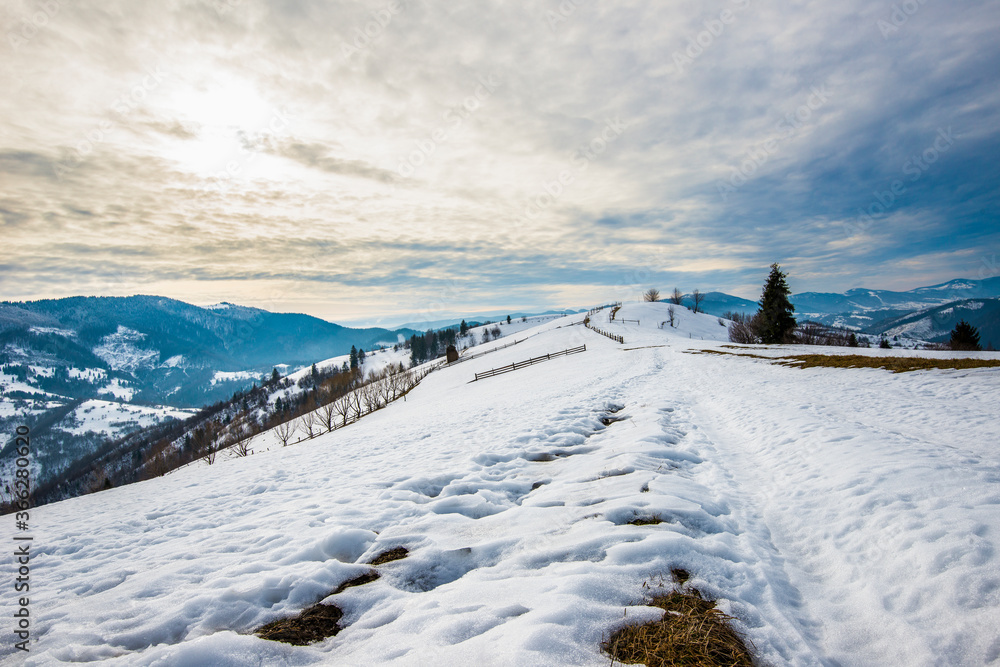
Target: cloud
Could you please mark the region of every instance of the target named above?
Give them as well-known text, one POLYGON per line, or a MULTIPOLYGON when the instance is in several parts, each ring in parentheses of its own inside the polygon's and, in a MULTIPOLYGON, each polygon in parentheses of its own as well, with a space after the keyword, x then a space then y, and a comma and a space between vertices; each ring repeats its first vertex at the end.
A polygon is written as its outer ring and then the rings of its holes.
POLYGON ((308 167, 335 174, 367 178, 386 183, 391 183, 399 180, 398 175, 391 171, 377 168, 358 160, 342 159, 330 156, 330 148, 320 144, 290 143, 271 150, 273 154, 293 160, 308 167))
MULTIPOLYGON (((0 169, 5 181, 0 217, 14 253, 4 261, 26 280, 4 280, 5 299, 134 288, 274 306, 309 303, 319 315, 411 311, 403 303, 438 302, 436 293, 464 285, 450 305, 486 309, 572 297, 595 302, 642 285, 738 291, 760 283, 771 261, 783 261, 796 290, 896 286, 976 274, 979 256, 996 253, 1000 139, 1000 46, 995 41, 1000 15, 984 0, 948 6, 928 2, 901 19, 889 3, 788 3, 779 8, 751 0, 599 3, 501 2, 434 4, 408 0, 387 15, 384 3, 308 3, 260 0, 139 3, 66 3, 33 37, 6 52, 0 85, 17 92, 0 105, 0 169), (944 151, 940 132, 955 137, 944 151)), ((31 7, 12 4, 9 23, 15 26, 31 7)))

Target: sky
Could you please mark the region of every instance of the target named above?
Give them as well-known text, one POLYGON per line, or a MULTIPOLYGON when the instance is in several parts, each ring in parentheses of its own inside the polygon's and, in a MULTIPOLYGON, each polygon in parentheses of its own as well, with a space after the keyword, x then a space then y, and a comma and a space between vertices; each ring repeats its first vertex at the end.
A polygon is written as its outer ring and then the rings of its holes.
POLYGON ((0 7, 0 226, 0 299, 16 301, 82 295, 156 294, 203 305, 226 301, 278 311, 303 312, 341 323, 418 322, 477 312, 584 307, 614 299, 633 299, 648 288, 715 291, 756 299, 772 261, 783 265, 793 291, 842 291, 856 287, 905 290, 949 279, 995 277, 1000 240, 1000 4, 987 1, 687 1, 524 0, 509 2, 182 0, 171 1, 4 0, 0 7))

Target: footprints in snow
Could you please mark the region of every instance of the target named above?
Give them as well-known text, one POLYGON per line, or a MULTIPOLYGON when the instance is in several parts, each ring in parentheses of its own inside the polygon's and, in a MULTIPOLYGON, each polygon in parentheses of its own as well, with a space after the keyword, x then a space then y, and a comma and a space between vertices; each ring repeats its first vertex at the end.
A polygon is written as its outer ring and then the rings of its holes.
MULTIPOLYGON (((471 458, 481 468, 465 476, 448 475, 398 479, 390 485, 387 493, 396 499, 429 505, 430 511, 439 514, 460 514, 476 520, 494 515, 520 505, 530 494, 549 483, 551 479, 528 479, 536 469, 525 464, 545 464, 596 452, 600 445, 588 443, 592 437, 603 432, 615 423, 630 418, 620 413, 625 408, 621 404, 610 402, 597 410, 566 409, 558 411, 552 424, 544 432, 536 429, 512 439, 512 447, 477 454, 471 458)), ((629 474, 632 469, 616 469, 603 472, 602 476, 629 474)))
MULTIPOLYGON (((328 598, 349 593, 355 588, 376 585, 415 593, 428 592, 457 581, 478 569, 496 567, 512 548, 526 548, 523 565, 543 568, 557 561, 603 561, 613 544, 643 540, 645 531, 668 530, 696 538, 726 530, 717 516, 728 513, 725 508, 706 506, 693 501, 704 496, 684 472, 701 463, 703 459, 679 445, 688 434, 675 426, 672 407, 661 407, 650 422, 648 409, 634 418, 624 412, 624 405, 609 402, 597 410, 563 409, 544 431, 533 430, 512 439, 510 447, 472 457, 480 467, 464 475, 446 474, 396 479, 386 484, 384 493, 397 500, 423 504, 434 514, 459 514, 477 520, 521 505, 526 498, 552 484, 553 477, 539 475, 542 471, 563 472, 563 484, 576 485, 607 480, 607 497, 568 500, 567 496, 537 497, 531 505, 540 509, 551 507, 594 507, 598 513, 571 520, 568 525, 590 518, 610 522, 619 527, 611 534, 581 543, 557 528, 547 543, 523 545, 517 540, 504 540, 455 549, 440 549, 429 543, 412 553, 402 546, 383 552, 312 607, 293 618, 280 620, 258 629, 258 636, 293 643, 312 643, 340 632, 345 614, 335 605, 321 603, 328 598), (611 466, 578 480, 565 479, 565 470, 548 464, 603 450, 611 466), (633 428, 616 424, 630 421, 638 431, 621 432, 606 444, 591 439, 612 429, 633 428), (621 442, 641 445, 617 454, 614 447, 621 442)), ((358 599, 376 600, 379 594, 352 598, 346 621, 371 631, 379 620, 358 607, 358 599)), ((357 552, 336 554, 345 562, 362 564, 362 553, 370 551, 373 533, 357 552)), ((319 550, 329 556, 339 549, 324 543, 319 550)), ((521 607, 513 617, 529 611, 521 607)))

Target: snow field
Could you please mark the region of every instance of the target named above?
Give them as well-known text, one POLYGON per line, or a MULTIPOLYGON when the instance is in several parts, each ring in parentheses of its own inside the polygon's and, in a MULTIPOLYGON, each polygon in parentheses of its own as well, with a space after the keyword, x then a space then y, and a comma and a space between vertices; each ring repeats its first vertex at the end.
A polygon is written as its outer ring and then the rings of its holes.
POLYGON ((127 428, 146 427, 159 423, 169 417, 182 420, 188 418, 197 411, 167 407, 152 407, 135 405, 92 399, 82 403, 69 415, 75 423, 72 427, 61 429, 79 436, 88 432, 116 434, 127 428))
POLYGON ((718 601, 767 662, 774 665, 983 664, 999 657, 1000 587, 995 541, 1000 522, 994 411, 1000 392, 997 372, 921 372, 896 375, 871 369, 790 369, 751 359, 685 354, 685 348, 718 347, 726 333, 714 317, 676 309, 685 318, 675 331, 658 329, 666 304, 626 304, 618 314, 642 325, 600 325, 623 328, 624 347, 578 325, 583 314, 541 325, 523 343, 431 374, 408 396, 346 428, 294 446, 210 466, 190 466, 165 477, 35 509, 32 600, 37 642, 26 665, 100 661, 112 665, 374 665, 607 665, 598 643, 621 625, 659 618, 661 611, 642 606, 644 582, 668 581, 671 567, 690 571, 690 585, 718 601), (259 640, 250 633, 266 622, 294 615, 321 599, 345 611, 341 634, 306 648, 259 640), (396 545, 410 549, 409 558, 380 566, 381 579, 327 598, 338 585, 369 570, 366 560, 396 545), (588 351, 470 384, 475 373, 582 344, 588 351), (629 525, 629 521, 656 517, 662 524, 629 525))

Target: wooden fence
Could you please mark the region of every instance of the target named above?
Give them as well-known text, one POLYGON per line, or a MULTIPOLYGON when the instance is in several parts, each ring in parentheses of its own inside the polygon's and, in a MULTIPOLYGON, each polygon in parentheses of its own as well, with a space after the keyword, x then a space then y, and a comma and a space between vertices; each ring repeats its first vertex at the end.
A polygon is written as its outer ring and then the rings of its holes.
POLYGON ((547 354, 543 356, 513 363, 510 365, 475 374, 475 381, 505 373, 514 371, 555 358, 572 354, 580 353, 586 351, 586 346, 582 345, 576 348, 572 348, 558 352, 547 354))
POLYGON ((606 308, 612 308, 619 307, 623 304, 620 301, 595 307, 590 309, 588 315, 592 315, 606 308))
POLYGON ((458 360, 450 363, 449 366, 453 366, 463 362, 484 356, 492 353, 518 344, 528 339, 526 338, 519 340, 515 340, 512 342, 481 352, 474 354, 460 356, 458 360))
POLYGON ((589 328, 597 333, 606 337, 612 340, 621 344, 624 344, 623 336, 615 334, 610 333, 588 324, 588 328, 589 328))

